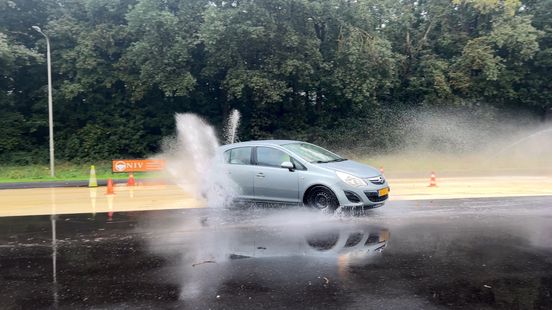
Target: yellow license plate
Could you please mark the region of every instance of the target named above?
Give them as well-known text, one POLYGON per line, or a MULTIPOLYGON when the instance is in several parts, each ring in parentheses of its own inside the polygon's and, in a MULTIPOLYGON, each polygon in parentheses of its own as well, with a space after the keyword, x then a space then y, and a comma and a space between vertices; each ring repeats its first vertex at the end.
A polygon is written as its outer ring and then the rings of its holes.
POLYGON ((385 188, 378 190, 378 194, 380 197, 383 196, 387 195, 389 192, 389 188, 385 188))

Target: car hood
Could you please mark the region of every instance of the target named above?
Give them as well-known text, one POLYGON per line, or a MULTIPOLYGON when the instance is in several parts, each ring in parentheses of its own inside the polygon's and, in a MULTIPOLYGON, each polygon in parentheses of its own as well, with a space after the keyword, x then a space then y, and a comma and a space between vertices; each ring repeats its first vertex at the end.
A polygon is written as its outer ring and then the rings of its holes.
POLYGON ((347 160, 345 161, 337 162, 323 163, 315 164, 320 167, 329 169, 336 170, 354 175, 363 178, 379 176, 381 174, 376 168, 351 160, 347 160))

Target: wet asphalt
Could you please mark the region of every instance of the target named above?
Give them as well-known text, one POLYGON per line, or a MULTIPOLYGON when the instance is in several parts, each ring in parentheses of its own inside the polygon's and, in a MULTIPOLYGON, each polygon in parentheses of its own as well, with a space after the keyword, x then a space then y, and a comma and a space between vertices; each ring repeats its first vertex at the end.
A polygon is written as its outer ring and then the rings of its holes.
POLYGON ((382 208, 363 211, 345 211, 335 215, 321 214, 297 207, 253 206, 225 209, 200 209, 46 216, 0 217, 0 309, 350 309, 552 309, 552 197, 526 197, 521 198, 471 199, 390 202, 382 208))

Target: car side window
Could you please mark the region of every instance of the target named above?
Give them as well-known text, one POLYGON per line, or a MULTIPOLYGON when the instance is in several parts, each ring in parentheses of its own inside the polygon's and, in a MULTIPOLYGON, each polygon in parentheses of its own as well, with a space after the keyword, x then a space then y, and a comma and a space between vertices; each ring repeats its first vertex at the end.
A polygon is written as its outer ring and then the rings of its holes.
POLYGON ((251 164, 251 152, 252 148, 250 147, 239 147, 241 148, 236 148, 229 150, 224 153, 225 159, 226 162, 230 164, 247 165, 251 164))
POLYGON ((280 150, 268 147, 257 147, 257 165, 275 167, 280 167, 283 162, 287 161, 291 161, 290 156, 284 152, 280 150))
POLYGON ((291 157, 291 161, 294 165, 295 169, 300 170, 307 170, 306 167, 297 160, 295 158, 291 157))

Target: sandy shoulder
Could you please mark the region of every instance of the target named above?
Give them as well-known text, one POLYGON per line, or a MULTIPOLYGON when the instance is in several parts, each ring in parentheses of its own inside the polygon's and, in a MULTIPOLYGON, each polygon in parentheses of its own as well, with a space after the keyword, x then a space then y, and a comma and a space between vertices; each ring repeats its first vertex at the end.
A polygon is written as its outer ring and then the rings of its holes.
MULTIPOLYGON (((106 187, 92 188, 49 188, 4 190, 0 191, 0 216, 44 215, 43 214, 102 213, 153 210, 195 208, 201 208, 206 206, 205 201, 196 199, 177 186, 173 185, 160 185, 156 186, 139 186, 135 187, 117 186, 115 190, 115 195, 106 195, 106 187)), ((454 199, 465 198, 508 197, 552 195, 552 177, 542 176, 502 176, 498 177, 461 177, 437 178, 437 187, 429 187, 429 178, 388 178, 391 190, 390 201, 407 200, 454 199)))
POLYGON ((391 188, 390 199, 395 200, 445 199, 464 198, 503 197, 533 196, 544 195, 552 195, 552 177, 540 176, 501 176, 499 177, 469 177, 437 178, 437 187, 429 187, 429 178, 394 178, 388 179, 391 188))

